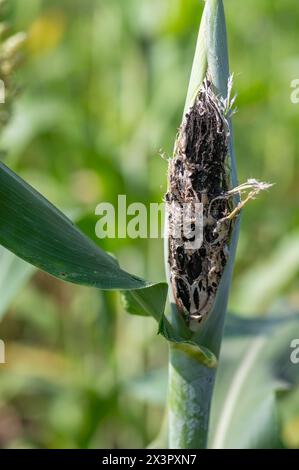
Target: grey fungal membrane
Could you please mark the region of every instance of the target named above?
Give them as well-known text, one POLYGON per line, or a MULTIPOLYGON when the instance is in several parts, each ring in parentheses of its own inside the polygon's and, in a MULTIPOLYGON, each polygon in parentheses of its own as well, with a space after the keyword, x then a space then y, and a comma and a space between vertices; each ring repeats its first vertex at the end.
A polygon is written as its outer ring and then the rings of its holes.
POLYGON ((206 79, 184 118, 177 137, 174 155, 169 161, 168 178, 168 191, 165 197, 167 208, 168 242, 168 261, 171 285, 175 302, 178 310, 184 318, 187 325, 193 329, 208 316, 213 307, 221 278, 229 256, 230 241, 235 219, 243 205, 268 185, 251 180, 237 188, 232 189, 230 177, 229 158, 229 126, 226 118, 231 106, 227 100, 221 100, 215 95, 210 80, 206 79), (250 193, 245 201, 233 197, 249 189, 250 193), (199 243, 195 243, 198 236, 199 243))

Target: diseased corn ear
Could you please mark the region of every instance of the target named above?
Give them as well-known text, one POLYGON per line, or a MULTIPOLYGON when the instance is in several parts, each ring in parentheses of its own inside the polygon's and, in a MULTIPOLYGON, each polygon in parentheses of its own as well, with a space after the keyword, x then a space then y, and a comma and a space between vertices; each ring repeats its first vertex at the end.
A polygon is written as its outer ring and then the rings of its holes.
POLYGON ((169 164, 167 201, 168 205, 168 232, 169 254, 168 259, 171 283, 177 308, 188 324, 201 321, 208 315, 212 308, 223 271, 229 254, 228 249, 233 221, 227 218, 232 210, 231 200, 225 196, 230 189, 230 173, 227 163, 229 131, 225 116, 223 103, 217 98, 208 79, 206 78, 193 104, 185 116, 177 137, 174 157, 169 164), (194 239, 200 235, 194 227, 202 228, 202 239, 199 247, 194 239), (199 204, 201 208, 201 215, 194 208, 199 204), (198 223, 199 214, 202 218, 202 224, 198 223))
POLYGON ((229 155, 230 136, 228 119, 233 112, 232 105, 235 99, 231 99, 232 76, 228 84, 228 95, 226 99, 218 98, 207 76, 184 118, 177 137, 173 159, 169 161, 168 182, 168 191, 166 195, 168 224, 168 263, 171 285, 176 306, 190 328, 196 330, 198 325, 212 312, 220 282, 230 253, 230 242, 235 220, 246 203, 257 195, 261 190, 268 189, 271 185, 252 180, 232 189, 229 155), (249 193, 243 201, 241 196, 245 192, 249 193))

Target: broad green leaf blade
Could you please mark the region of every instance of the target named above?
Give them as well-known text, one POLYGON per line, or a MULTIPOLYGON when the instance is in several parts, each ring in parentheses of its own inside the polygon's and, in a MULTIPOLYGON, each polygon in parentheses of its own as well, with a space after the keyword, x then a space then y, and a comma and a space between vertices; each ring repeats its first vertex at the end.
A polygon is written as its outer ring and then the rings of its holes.
POLYGON ((166 398, 167 394, 167 369, 155 369, 157 370, 152 370, 142 375, 134 377, 130 377, 130 379, 124 382, 122 387, 125 392, 129 394, 135 399, 148 404, 161 406, 165 405, 166 398))
POLYGON ((203 12, 200 24, 197 41, 193 62, 189 83, 185 104, 183 116, 188 112, 188 110, 193 103, 197 93, 199 90, 203 82, 207 72, 208 63, 207 62, 206 40, 207 14, 207 9, 205 8, 203 12))
MULTIPOLYGON (((176 350, 170 346, 169 402, 169 440, 171 448, 205 448, 207 443, 207 435, 209 420, 210 407, 215 377, 215 369, 208 367, 206 363, 190 360, 190 355, 181 350, 176 350)), ((229 74, 229 65, 226 33, 225 18, 222 0, 206 0, 200 28, 198 42, 185 107, 186 112, 201 84, 204 76, 208 73, 208 77, 214 86, 216 92, 223 100, 227 98, 229 74)), ((214 306, 207 320, 201 324, 198 333, 192 336, 191 341, 197 345, 200 351, 206 350, 217 359, 219 355, 233 269, 239 230, 239 219, 236 220, 229 248, 229 259, 225 268, 218 290, 214 306)), ((234 186, 237 181, 237 174, 233 145, 233 134, 231 122, 230 127, 229 160, 231 171, 231 180, 234 186)), ((182 330, 171 289, 169 289, 172 312, 171 323, 181 336, 182 330)), ((168 244, 167 235, 168 229, 166 223, 165 250, 165 260, 167 277, 170 286, 168 267, 168 244)))
POLYGON ((1 319, 18 291, 20 290, 30 277, 34 271, 34 267, 17 257, 13 253, 0 246, 0 319, 1 319))
POLYGON ((65 281, 105 289, 138 289, 147 287, 151 284, 122 270, 116 260, 98 247, 73 225, 71 221, 35 190, 3 164, 1 162, 0 167, 0 243, 21 258, 54 276, 65 281))
MULTIPOLYGON (((165 283, 160 283, 153 286, 137 291, 132 290, 122 293, 122 301, 125 309, 128 313, 139 316, 153 316, 159 323, 161 316, 161 305, 165 305, 167 296, 168 289, 168 285, 165 283)), ((164 312, 164 308, 162 312, 164 312)))
POLYGON ((280 446, 280 437, 276 398, 276 390, 288 389, 294 384, 299 384, 299 374, 298 365, 292 364, 290 357, 291 352, 290 345, 293 338, 299 336, 299 315, 293 315, 269 318, 262 320, 245 320, 229 315, 225 330, 225 338, 222 349, 219 370, 217 375, 215 392, 212 407, 212 413, 210 439, 209 448, 276 448, 280 446))

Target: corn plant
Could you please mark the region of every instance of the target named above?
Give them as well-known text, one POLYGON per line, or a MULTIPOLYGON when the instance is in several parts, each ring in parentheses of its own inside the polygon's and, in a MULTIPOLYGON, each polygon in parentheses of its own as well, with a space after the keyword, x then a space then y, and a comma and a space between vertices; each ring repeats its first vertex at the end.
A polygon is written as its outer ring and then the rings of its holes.
MULTIPOLYGON (((165 241, 165 261, 167 282, 153 283, 125 271, 115 258, 98 247, 61 212, 4 164, 0 164, 0 243, 7 249, 30 264, 64 281, 105 290, 121 291, 125 308, 131 314, 152 317, 157 321, 159 333, 169 342, 168 439, 169 448, 207 448, 211 406, 237 243, 241 210, 245 203, 267 186, 252 180, 238 187, 235 157, 233 147, 231 80, 229 71, 225 21, 222 0, 206 0, 202 18, 182 123, 177 135, 173 158, 169 161, 165 241), (179 225, 174 208, 188 202, 192 209, 197 201, 203 204, 204 244, 191 252, 185 246, 182 239, 174 236, 179 225), (248 195, 242 200, 244 192, 248 195)), ((229 416, 222 417, 219 410, 221 383, 217 388, 210 437, 210 447, 224 447, 229 430, 233 435, 232 426, 235 409, 238 405, 240 379, 236 379, 236 386, 233 390, 233 400, 229 400, 229 416)), ((272 320, 270 325, 256 322, 249 331, 272 331, 278 324, 272 320)), ((274 442, 268 432, 269 422, 265 420, 266 425, 256 447, 274 442)), ((234 328, 243 329, 243 323, 234 318, 226 328, 228 341, 233 335, 234 328)), ((262 380, 264 395, 267 399, 273 393, 275 378, 266 384, 262 380)), ((255 355, 250 356, 250 366, 267 342, 262 340, 254 346, 255 355)), ((231 379, 234 384, 234 370, 239 370, 237 365, 231 372, 231 379)), ((251 410, 243 408, 245 418, 251 410)), ((249 438, 245 445, 253 445, 249 438)), ((191 214, 190 225, 195 222, 191 214)), ((220 369, 220 377, 226 374, 220 369)), ((272 418, 272 407, 269 411, 272 418)))

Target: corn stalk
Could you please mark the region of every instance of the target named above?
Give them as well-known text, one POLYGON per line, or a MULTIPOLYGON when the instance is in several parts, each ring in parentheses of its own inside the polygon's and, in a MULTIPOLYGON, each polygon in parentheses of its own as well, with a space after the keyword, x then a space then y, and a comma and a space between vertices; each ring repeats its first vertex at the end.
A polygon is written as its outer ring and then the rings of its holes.
MULTIPOLYGON (((239 225, 238 218, 234 223, 228 243, 229 253, 228 259, 217 288, 213 304, 207 315, 195 330, 191 326, 190 340, 202 350, 208 351, 216 360, 208 362, 181 343, 169 342, 169 447, 177 449, 205 448, 207 443, 210 409, 221 342, 237 242, 239 225)), ((223 103, 227 103, 229 76, 229 70, 225 18, 222 0, 206 0, 205 6, 202 18, 184 113, 184 118, 194 104, 196 98, 207 77, 213 88, 215 96, 223 103)), ((165 261, 170 295, 171 311, 170 323, 179 336, 184 336, 187 323, 183 321, 179 306, 181 305, 174 292, 172 273, 173 267, 170 262, 171 255, 169 247, 169 223, 166 223, 166 232, 165 261)), ((233 149, 233 136, 230 118, 226 117, 229 130, 228 149, 228 155, 230 171, 230 183, 232 188, 237 185, 236 165, 233 149)))

